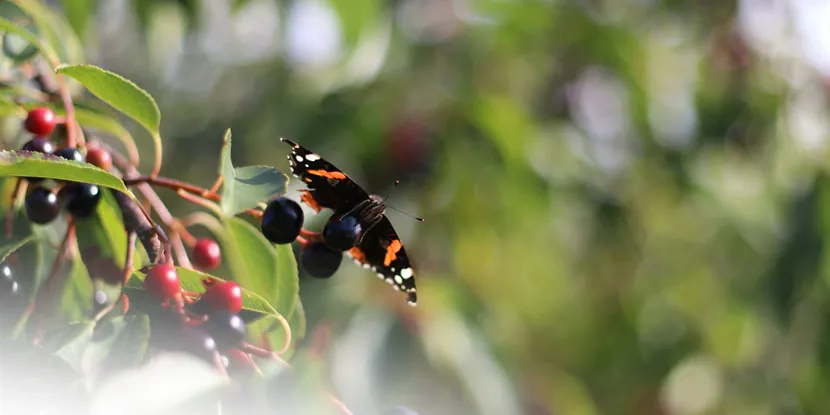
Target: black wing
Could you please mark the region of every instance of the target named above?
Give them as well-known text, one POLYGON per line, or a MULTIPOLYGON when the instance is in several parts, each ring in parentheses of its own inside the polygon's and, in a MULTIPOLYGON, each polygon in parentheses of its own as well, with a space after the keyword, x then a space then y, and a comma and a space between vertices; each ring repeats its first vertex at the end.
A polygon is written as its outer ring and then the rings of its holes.
POLYGON ((349 210, 362 201, 369 198, 369 194, 344 173, 333 165, 318 155, 290 140, 281 137, 281 141, 285 142, 293 147, 288 157, 292 174, 304 182, 308 188, 300 199, 318 212, 323 208, 329 208, 336 212, 341 213, 349 210))
POLYGON ((409 305, 416 305, 417 301, 415 278, 410 262, 401 241, 388 218, 383 216, 380 222, 370 229, 363 237, 361 243, 347 252, 358 264, 376 271, 379 277, 393 286, 396 290, 406 292, 409 305))

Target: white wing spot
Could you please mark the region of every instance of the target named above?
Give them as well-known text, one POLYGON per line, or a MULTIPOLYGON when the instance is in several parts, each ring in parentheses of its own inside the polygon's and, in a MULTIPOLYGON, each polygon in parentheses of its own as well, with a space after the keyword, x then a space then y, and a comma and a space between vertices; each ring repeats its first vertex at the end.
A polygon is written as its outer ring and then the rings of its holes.
POLYGON ((304 167, 309 168, 309 164, 308 163, 304 163, 304 167))
POLYGON ((312 153, 306 155, 306 159, 309 161, 313 162, 319 160, 320 158, 320 156, 316 154, 312 153))
POLYGON ((408 279, 412 277, 413 273, 412 269, 410 268, 405 268, 401 270, 400 274, 403 279, 408 279))
POLYGON ((397 284, 402 284, 403 280, 400 275, 395 275, 394 279, 397 284))
POLYGON ((298 162, 303 162, 303 160, 304 160, 302 156, 298 155, 296 155, 295 158, 297 161, 298 162))

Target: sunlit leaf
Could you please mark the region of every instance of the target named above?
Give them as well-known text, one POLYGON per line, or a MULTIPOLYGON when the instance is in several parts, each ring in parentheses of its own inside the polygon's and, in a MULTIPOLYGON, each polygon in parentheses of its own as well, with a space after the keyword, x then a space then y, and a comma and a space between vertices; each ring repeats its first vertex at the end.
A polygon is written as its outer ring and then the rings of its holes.
POLYGON ((153 136, 157 136, 161 117, 159 109, 152 96, 132 82, 119 75, 96 66, 86 65, 64 65, 57 68, 57 72, 66 75, 75 79, 85 86, 92 94, 126 115, 132 118, 150 132, 153 136))
POLYGON ((224 139, 224 145, 222 150, 221 173, 223 179, 221 208, 226 215, 232 216, 254 207, 261 203, 271 199, 277 195, 284 192, 288 177, 273 167, 261 166, 250 166, 234 168, 231 157, 231 129, 226 132, 224 139))
MULTIPOLYGON (((246 322, 251 322, 268 315, 273 315, 277 313, 274 307, 269 304, 264 298, 249 289, 240 283, 242 289, 243 309, 240 315, 246 322)), ((202 272, 179 267, 176 267, 183 290, 188 292, 201 293, 205 292, 208 287, 224 280, 202 272)), ((142 272, 137 271, 132 274, 125 288, 125 292, 132 302, 134 297, 139 297, 144 296, 143 283, 145 276, 142 272)))
POLYGON ((122 180, 113 174, 87 163, 71 161, 55 156, 38 153, 31 153, 12 151, 0 151, 0 176, 36 177, 89 183, 118 190, 132 195, 125 186, 122 180))

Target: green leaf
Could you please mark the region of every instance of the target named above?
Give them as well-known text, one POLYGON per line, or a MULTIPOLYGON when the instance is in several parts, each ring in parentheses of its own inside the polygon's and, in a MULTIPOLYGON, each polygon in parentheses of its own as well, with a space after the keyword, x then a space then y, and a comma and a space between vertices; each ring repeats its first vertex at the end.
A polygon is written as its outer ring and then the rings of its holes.
POLYGON ((127 243, 127 238, 115 199, 110 190, 104 190, 95 215, 87 218, 76 220, 76 228, 78 248, 92 278, 96 280, 113 281, 121 281, 126 257, 127 243))
MULTIPOLYGON (((277 314, 277 310, 268 303, 264 298, 248 289, 244 285, 240 283, 242 290, 243 308, 239 315, 247 322, 252 322, 265 316, 277 314)), ((225 280, 202 272, 179 267, 176 267, 183 291, 204 293, 208 287, 225 280)), ((139 297, 139 302, 146 298, 140 298, 145 295, 143 288, 144 273, 135 270, 125 287, 125 292, 132 302, 134 296, 139 297)))
POLYGON ((35 239, 35 235, 29 235, 15 241, 7 243, 0 247, 0 263, 4 262, 8 256, 12 253, 16 251, 35 239))
POLYGON ((0 177, 12 176, 50 178, 52 179, 90 183, 120 191, 134 197, 128 190, 121 179, 110 173, 87 163, 71 161, 55 156, 38 153, 30 153, 11 151, 0 151, 0 177))
POLYGON ((152 96, 132 82, 121 76, 93 65, 83 64, 85 65, 63 65, 57 68, 57 72, 66 75, 75 79, 85 86, 91 93, 121 112, 135 120, 151 133, 154 137, 158 137, 161 114, 158 107, 152 96))
POLYGON ((57 56, 54 50, 47 45, 41 42, 37 35, 5 18, 0 17, 0 30, 6 31, 8 33, 12 33, 20 37, 34 46, 43 53, 46 57, 51 59, 57 56))
POLYGON ((222 241, 223 251, 232 275, 239 284, 258 293, 276 309, 282 316, 289 318, 295 307, 295 302, 299 291, 296 264, 290 245, 285 245, 276 249, 262 234, 259 230, 244 220, 235 217, 231 217, 224 220, 225 232, 218 235, 222 241))
POLYGON ((356 45, 359 40, 362 31, 374 25, 380 15, 382 4, 379 0, 352 0, 347 2, 334 1, 330 3, 336 10, 339 16, 344 38, 347 45, 352 46, 356 45))
POLYGON ((64 317, 68 318, 72 322, 77 322, 89 317, 92 313, 93 309, 93 295, 94 291, 92 282, 82 259, 77 254, 71 265, 71 270, 64 280, 63 293, 60 300, 60 309, 64 317))
POLYGON ((74 323, 52 330, 46 332, 41 343, 45 349, 51 352, 65 361, 79 373, 83 373, 83 360, 84 354, 89 343, 92 338, 95 325, 93 322, 85 322, 81 323, 74 323))
POLYGON ((109 371, 115 371, 120 368, 128 367, 140 363, 147 350, 150 336, 150 324, 148 315, 137 314, 120 317, 125 325, 115 340, 110 346, 109 352, 106 358, 101 365, 102 368, 109 371))
POLYGON ((82 37, 85 34, 88 21, 90 16, 94 16, 96 11, 97 0, 61 0, 62 9, 64 10, 68 21, 78 36, 82 37))
POLYGON ((26 12, 34 21, 37 27, 53 50, 57 51, 56 59, 49 59, 56 65, 58 61, 75 64, 82 63, 84 56, 82 45, 77 35, 62 14, 58 13, 49 7, 37 1, 25 0, 12 0, 15 4, 26 12))
POLYGON ((272 167, 264 166, 250 166, 234 168, 231 157, 231 131, 229 128, 225 133, 220 173, 223 178, 221 209, 229 217, 255 207, 260 203, 271 199, 277 195, 285 192, 286 184, 288 180, 287 176, 272 167))

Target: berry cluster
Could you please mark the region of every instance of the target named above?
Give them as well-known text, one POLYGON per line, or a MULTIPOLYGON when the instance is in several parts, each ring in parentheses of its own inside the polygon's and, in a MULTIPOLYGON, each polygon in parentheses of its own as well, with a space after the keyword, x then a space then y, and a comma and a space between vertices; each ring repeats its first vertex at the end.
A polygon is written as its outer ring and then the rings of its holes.
POLYGON ((217 352, 227 355, 244 353, 238 350, 247 332, 245 322, 238 314, 242 309, 242 291, 237 283, 230 281, 220 282, 209 287, 190 308, 184 307, 181 283, 176 269, 172 264, 162 263, 149 268, 144 281, 144 290, 157 302, 157 306, 150 310, 151 340, 154 346, 161 349, 184 351, 213 362, 217 352))
MULTIPOLYGON (((33 222, 41 225, 50 223, 59 215, 61 208, 65 208, 68 213, 77 218, 86 218, 94 213, 101 196, 101 190, 97 185, 77 182, 58 183, 53 187, 47 187, 41 184, 45 179, 28 177, 27 179, 31 185, 25 199, 25 210, 28 218, 33 222)), ((47 136, 55 129, 56 117, 53 111, 47 108, 39 107, 30 111, 24 123, 25 128, 36 136, 23 145, 22 150, 58 156, 68 160, 83 162, 88 162, 102 169, 107 169, 112 165, 111 156, 105 150, 98 148, 89 148, 85 157, 77 148, 70 147, 56 148, 47 136)))
POLYGON ((335 216, 330 217, 321 233, 308 233, 308 240, 300 236, 304 220, 303 210, 298 203, 285 197, 280 197, 269 202, 263 214, 261 224, 261 231, 266 238, 273 243, 280 244, 286 244, 298 239, 302 243, 300 264, 307 274, 317 278, 329 278, 336 272, 340 265, 344 252, 353 248, 359 241, 363 228, 359 219, 355 215, 335 216))

